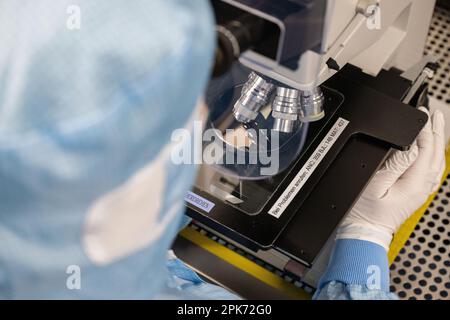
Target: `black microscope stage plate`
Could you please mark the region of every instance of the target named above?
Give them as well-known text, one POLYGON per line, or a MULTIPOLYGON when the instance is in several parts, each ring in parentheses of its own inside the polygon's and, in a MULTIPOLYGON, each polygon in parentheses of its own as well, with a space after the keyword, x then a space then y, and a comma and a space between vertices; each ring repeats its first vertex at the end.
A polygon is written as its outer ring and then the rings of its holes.
POLYGON ((352 66, 340 72, 324 84, 323 89, 326 99, 326 117, 310 125, 306 146, 295 164, 280 177, 275 177, 283 182, 261 212, 256 215, 248 215, 232 206, 196 188, 192 191, 216 204, 209 213, 188 204, 187 214, 199 222, 252 249, 267 249, 273 247, 308 265, 312 263, 338 224, 351 207, 362 191, 367 183, 390 152, 391 148, 406 149, 414 140, 427 120, 427 115, 412 107, 402 104, 400 100, 411 84, 392 71, 384 71, 380 74, 378 83, 352 66), (341 120, 346 119, 346 126, 324 155, 322 159, 290 203, 278 218, 268 213, 281 198, 282 194, 296 177, 305 164, 320 148, 324 140, 341 120), (390 90, 387 94, 383 92, 387 81, 391 83, 390 90))

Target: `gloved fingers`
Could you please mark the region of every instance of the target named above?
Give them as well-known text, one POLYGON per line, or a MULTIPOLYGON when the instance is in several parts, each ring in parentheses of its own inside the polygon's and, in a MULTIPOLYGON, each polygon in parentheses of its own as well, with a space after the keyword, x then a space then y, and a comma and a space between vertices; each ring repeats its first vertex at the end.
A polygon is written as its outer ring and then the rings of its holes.
POLYGON ((441 184, 442 177, 444 173, 446 165, 446 163, 445 158, 444 158, 441 163, 438 171, 435 172, 434 181, 433 179, 432 189, 431 193, 432 193, 436 192, 441 184))
POLYGON ((389 171, 397 175, 397 179, 402 174, 414 163, 418 156, 418 148, 417 144, 413 144, 408 151, 401 151, 395 150, 391 155, 386 161, 381 169, 384 170, 389 171))
POLYGON ((439 173, 442 165, 442 161, 445 161, 445 123, 443 114, 440 110, 436 110, 433 115, 432 120, 432 127, 434 143, 434 150, 432 162, 430 163, 430 167, 433 172, 439 173))
MULTIPOLYGON (((438 112, 429 119, 408 153, 395 152, 385 163, 381 169, 375 176, 364 193, 341 224, 337 232, 337 237, 343 239, 360 239, 380 244, 387 249, 392 238, 392 234, 425 202, 431 192, 439 186, 441 176, 445 168, 444 147, 444 127, 443 120, 438 112), (383 193, 387 194, 377 199, 372 196, 383 193)), ((423 112, 429 113, 426 109, 420 108, 423 112)))
POLYGON ((431 160, 433 159, 434 149, 434 135, 432 125, 432 120, 427 109, 421 106, 419 109, 428 115, 428 120, 424 127, 419 134, 416 140, 417 145, 419 154, 416 161, 411 167, 405 174, 407 176, 409 175, 418 177, 420 172, 426 174, 430 167, 431 160))
POLYGON ((385 162, 382 167, 376 174, 366 189, 366 195, 378 199, 384 196, 387 192, 397 181, 404 173, 415 161, 418 155, 418 148, 417 144, 413 144, 408 151, 394 151, 385 162))
POLYGON ((433 139, 433 133, 431 119, 429 112, 429 110, 424 107, 419 107, 419 110, 426 113, 428 116, 428 120, 427 122, 419 134, 416 141, 419 148, 420 149, 424 149, 422 148, 428 149, 432 148, 431 144, 433 139))
MULTIPOLYGON (((433 158, 434 150, 434 136, 430 116, 426 124, 419 134, 417 139, 418 153, 418 157, 411 167, 407 169, 398 182, 400 188, 404 188, 404 192, 408 193, 408 190, 415 190, 428 180, 430 179, 430 165, 433 158)), ((428 110, 423 107, 418 108, 425 113, 429 114, 428 110)))
POLYGON ((445 123, 443 114, 440 110, 436 110, 433 115, 432 120, 432 126, 434 142, 434 149, 433 158, 430 164, 430 172, 434 175, 431 177, 431 192, 436 192, 440 184, 443 173, 445 169, 445 123))

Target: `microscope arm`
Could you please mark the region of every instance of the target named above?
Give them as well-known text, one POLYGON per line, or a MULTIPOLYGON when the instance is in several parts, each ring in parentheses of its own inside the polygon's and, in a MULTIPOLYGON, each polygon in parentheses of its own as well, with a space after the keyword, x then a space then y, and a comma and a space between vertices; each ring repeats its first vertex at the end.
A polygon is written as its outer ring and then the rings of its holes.
POLYGON ((318 78, 320 83, 322 83, 332 76, 349 62, 359 67, 367 73, 376 76, 399 46, 406 35, 406 30, 408 22, 408 11, 412 3, 411 0, 398 0, 394 1, 382 0, 378 0, 378 13, 369 14, 370 6, 370 2, 365 8, 360 6, 358 12, 347 27, 327 51, 323 57, 321 67, 318 78))

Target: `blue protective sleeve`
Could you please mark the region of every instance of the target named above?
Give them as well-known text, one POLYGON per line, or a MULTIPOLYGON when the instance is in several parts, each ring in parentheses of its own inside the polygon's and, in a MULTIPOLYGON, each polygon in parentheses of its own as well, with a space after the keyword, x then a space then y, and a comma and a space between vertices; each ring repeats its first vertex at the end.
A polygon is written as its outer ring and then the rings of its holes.
POLYGON ((327 270, 320 280, 315 297, 317 299, 392 299, 396 296, 389 293, 389 271, 387 255, 384 248, 374 243, 366 241, 349 239, 342 239, 337 241, 327 270))

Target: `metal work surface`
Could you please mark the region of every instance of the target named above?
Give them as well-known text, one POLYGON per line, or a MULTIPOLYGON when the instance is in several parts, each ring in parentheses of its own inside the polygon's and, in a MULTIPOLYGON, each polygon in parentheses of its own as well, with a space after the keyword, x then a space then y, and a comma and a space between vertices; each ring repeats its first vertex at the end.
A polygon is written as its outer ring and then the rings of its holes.
POLYGON ((182 231, 172 247, 178 257, 198 272, 202 276, 210 281, 227 288, 246 299, 309 299, 314 290, 283 271, 241 250, 225 240, 202 229, 193 223, 182 231))
MULTIPOLYGON (((409 238, 391 266, 391 289, 402 299, 435 299, 450 300, 450 294, 450 176, 447 176, 442 186, 409 238)), ((430 84, 429 95, 447 108, 449 108, 450 102, 450 44, 448 40, 450 36, 450 10, 436 7, 430 30, 425 53, 433 55, 439 58, 440 68, 430 84)))
MULTIPOLYGON (((208 281, 218 284, 246 299, 266 299, 269 297, 272 299, 291 299, 292 297, 256 278, 231 264, 223 259, 216 256, 204 249, 200 246, 194 245, 188 240, 182 237, 178 237, 172 247, 180 259, 190 261, 190 266, 208 281), (212 263, 214 267, 206 270, 212 263), (195 256, 195 259, 190 259, 191 256, 195 256)), ((195 236, 192 230, 188 231, 184 231, 184 235, 189 232, 191 237, 195 236)), ((208 241, 206 238, 201 241, 208 241)))

